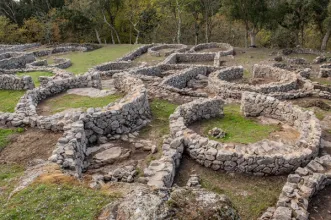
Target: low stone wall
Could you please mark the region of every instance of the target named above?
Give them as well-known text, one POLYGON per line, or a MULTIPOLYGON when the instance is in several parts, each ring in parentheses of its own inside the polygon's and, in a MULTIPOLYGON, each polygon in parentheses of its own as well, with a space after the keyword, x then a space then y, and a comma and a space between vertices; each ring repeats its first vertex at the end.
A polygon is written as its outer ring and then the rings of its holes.
POLYGON ((211 43, 205 43, 197 45, 191 48, 189 52, 193 53, 198 52, 205 49, 221 48, 224 50, 217 52, 219 55, 220 56, 224 56, 233 55, 234 53, 234 49, 230 44, 226 43, 217 43, 213 42, 211 43))
POLYGON ((197 92, 189 90, 191 89, 186 89, 187 85, 187 83, 191 80, 195 78, 200 74, 206 76, 208 72, 206 71, 208 71, 207 67, 199 66, 201 67, 193 67, 181 70, 179 73, 166 77, 160 84, 160 86, 164 88, 173 92, 176 92, 180 94, 199 97, 205 97, 209 96, 205 93, 197 92))
POLYGON ((88 87, 101 88, 101 80, 99 74, 90 75, 92 74, 86 74, 75 77, 65 79, 53 80, 48 82, 46 86, 37 88, 33 90, 29 90, 20 100, 16 107, 15 112, 19 114, 25 115, 25 117, 33 116, 37 116, 36 110, 38 103, 47 98, 73 88, 81 88, 88 87))
POLYGON ((183 63, 184 65, 188 63, 199 62, 206 62, 210 61, 214 63, 212 64, 215 66, 220 66, 219 55, 218 57, 216 53, 209 53, 205 52, 207 53, 174 53, 167 57, 162 63, 163 64, 176 64, 183 63))
POLYGON ((151 114, 147 95, 147 91, 143 83, 140 79, 135 78, 126 73, 121 74, 117 74, 114 78, 115 87, 121 91, 128 94, 118 102, 112 103, 100 110, 96 109, 89 109, 84 119, 86 134, 90 143, 94 143, 102 136, 132 133, 138 130, 149 122, 151 114))
POLYGON ((286 48, 288 49, 284 49, 279 52, 279 53, 284 55, 297 54, 313 54, 319 56, 325 53, 323 52, 307 48, 286 48))
POLYGON ((300 166, 305 165, 318 154, 321 134, 321 130, 319 122, 312 112, 305 111, 289 103, 284 103, 272 97, 262 95, 255 93, 244 93, 241 104, 241 108, 245 116, 256 117, 261 115, 283 121, 288 124, 295 127, 300 133, 300 137, 296 144, 292 146, 278 142, 266 140, 251 144, 225 144, 211 140, 196 133, 187 127, 193 122, 214 117, 222 117, 223 113, 223 102, 220 98, 208 99, 199 99, 187 104, 180 106, 176 109, 175 113, 170 116, 170 131, 172 139, 179 138, 183 138, 184 147, 190 156, 200 164, 215 170, 222 170, 252 174, 261 176, 268 175, 279 175, 291 172, 300 166))
POLYGON ((82 52, 93 51, 93 50, 101 48, 102 47, 98 45, 86 44, 62 44, 60 45, 56 45, 49 49, 41 50, 33 52, 34 56, 39 57, 47 56, 53 54, 65 53, 70 52, 80 51, 82 52))
POLYGON ((62 69, 70 68, 68 67, 72 66, 71 60, 66 58, 54 58, 55 63, 51 65, 48 66, 62 69))
POLYGON ((35 86, 33 81, 31 77, 29 76, 25 76, 21 78, 13 75, 9 75, 5 74, 4 75, 0 75, 0 89, 9 90, 29 90, 34 88, 35 86))
POLYGON ((10 53, 8 54, 4 54, 0 55, 3 59, 0 59, 0 69, 10 69, 25 68, 26 64, 33 62, 36 60, 33 54, 31 53, 10 53))
POLYGON ((155 45, 151 44, 147 44, 149 45, 145 45, 140 47, 132 52, 131 52, 127 54, 121 58, 116 61, 132 61, 143 54, 147 53, 149 48, 153 47, 155 45))
POLYGON ((161 158, 157 160, 153 160, 148 167, 144 171, 144 175, 147 179, 147 185, 162 188, 166 187, 169 188, 172 186, 176 172, 176 169, 179 167, 182 156, 184 149, 184 144, 182 138, 176 138, 172 140, 166 138, 163 143, 162 148, 162 154, 161 158))
POLYGON ((253 72, 253 78, 263 78, 267 77, 275 79, 275 82, 270 83, 256 86, 254 85, 236 83, 230 81, 237 79, 243 78, 243 69, 241 66, 235 67, 230 67, 222 69, 213 73, 209 76, 209 80, 208 87, 211 92, 215 92, 222 97, 229 98, 240 99, 241 95, 244 91, 257 92, 279 97, 279 96, 284 95, 284 97, 289 96, 285 93, 292 91, 298 92, 298 78, 297 74, 281 69, 273 67, 262 65, 254 65, 253 72))
POLYGON ((320 65, 320 69, 319 76, 317 77, 322 78, 326 78, 331 76, 331 63, 327 63, 329 64, 324 64, 320 65))
POLYGON ((42 60, 38 60, 28 64, 26 64, 26 68, 30 68, 43 66, 47 66, 48 64, 46 59, 42 60))
POLYGON ((122 72, 134 67, 136 65, 132 62, 126 61, 120 61, 116 62, 109 62, 98 65, 90 69, 89 72, 98 72, 102 75, 100 76, 107 76, 111 77, 112 76, 116 73, 118 73, 122 72))
POLYGON ((181 53, 186 51, 187 49, 188 51, 188 46, 183 44, 161 44, 163 45, 159 45, 149 48, 147 52, 153 56, 155 56, 160 57, 161 55, 160 50, 169 49, 171 50, 167 52, 165 52, 165 56, 168 56, 173 53, 181 53))
POLYGON ((300 167, 296 169, 295 173, 288 176, 287 181, 284 186, 277 202, 276 207, 272 207, 268 208, 266 212, 258 220, 290 220, 294 219, 307 220, 309 219, 309 215, 308 211, 309 201, 317 192, 325 188, 326 186, 331 184, 331 178, 329 174, 331 165, 331 155, 324 155, 326 156, 319 157, 309 162, 307 166, 303 168, 300 167))
POLYGON ((14 52, 25 51, 25 50, 41 46, 41 44, 39 43, 32 43, 30 44, 14 45, 0 45, 0 55, 1 53, 14 52))

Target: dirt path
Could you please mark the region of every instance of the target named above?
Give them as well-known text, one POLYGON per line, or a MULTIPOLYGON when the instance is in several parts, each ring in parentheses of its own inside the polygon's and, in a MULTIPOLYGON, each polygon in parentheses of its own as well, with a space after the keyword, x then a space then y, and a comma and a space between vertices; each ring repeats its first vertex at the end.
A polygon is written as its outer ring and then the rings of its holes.
POLYGON ((54 133, 49 131, 45 131, 37 129, 29 129, 21 134, 13 136, 10 144, 4 149, 0 153, 0 163, 14 163, 26 166, 31 161, 35 159, 40 159, 47 160, 53 151, 58 140, 62 135, 61 133, 54 133))

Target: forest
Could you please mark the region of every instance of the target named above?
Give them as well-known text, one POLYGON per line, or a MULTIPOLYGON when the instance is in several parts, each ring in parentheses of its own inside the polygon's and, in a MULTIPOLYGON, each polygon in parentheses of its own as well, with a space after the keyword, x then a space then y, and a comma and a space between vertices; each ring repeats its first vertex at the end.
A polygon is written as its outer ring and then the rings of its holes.
POLYGON ((53 43, 75 42, 81 43, 130 44, 163 43, 172 43, 197 44, 207 42, 226 42, 239 47, 260 47, 281 48, 298 46, 324 50, 331 49, 329 41, 331 30, 331 1, 327 0, 0 0, 0 43, 6 44, 39 42, 48 44, 53 43))

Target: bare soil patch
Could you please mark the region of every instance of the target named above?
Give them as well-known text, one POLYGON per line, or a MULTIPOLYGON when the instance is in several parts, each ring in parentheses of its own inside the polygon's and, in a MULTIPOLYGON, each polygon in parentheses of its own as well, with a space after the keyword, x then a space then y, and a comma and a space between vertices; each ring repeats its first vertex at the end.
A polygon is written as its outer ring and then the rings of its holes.
POLYGON ((53 132, 36 129, 28 128, 24 133, 17 135, 12 136, 11 143, 3 149, 0 153, 0 163, 4 164, 8 163, 11 164, 11 163, 23 165, 25 166, 29 164, 29 162, 35 159, 40 159, 47 160, 51 156, 52 152, 55 148, 55 146, 58 140, 62 135, 61 133, 53 133, 53 132))
POLYGON ((255 85, 259 85, 268 84, 276 81, 275 79, 271 78, 240 78, 242 79, 231 80, 230 82, 238 84, 244 84, 255 85))
POLYGON ((313 220, 327 220, 331 219, 331 186, 329 186, 319 192, 314 196, 309 204, 308 211, 310 214, 310 219, 313 220))

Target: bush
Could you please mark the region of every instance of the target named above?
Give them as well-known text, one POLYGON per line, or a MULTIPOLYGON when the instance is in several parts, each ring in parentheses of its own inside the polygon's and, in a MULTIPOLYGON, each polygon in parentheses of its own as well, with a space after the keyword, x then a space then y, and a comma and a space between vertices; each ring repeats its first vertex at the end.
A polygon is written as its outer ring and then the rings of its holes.
POLYGON ((294 32, 289 30, 282 27, 278 27, 274 32, 271 38, 271 46, 282 48, 288 48, 295 47, 296 45, 296 37, 294 32))

